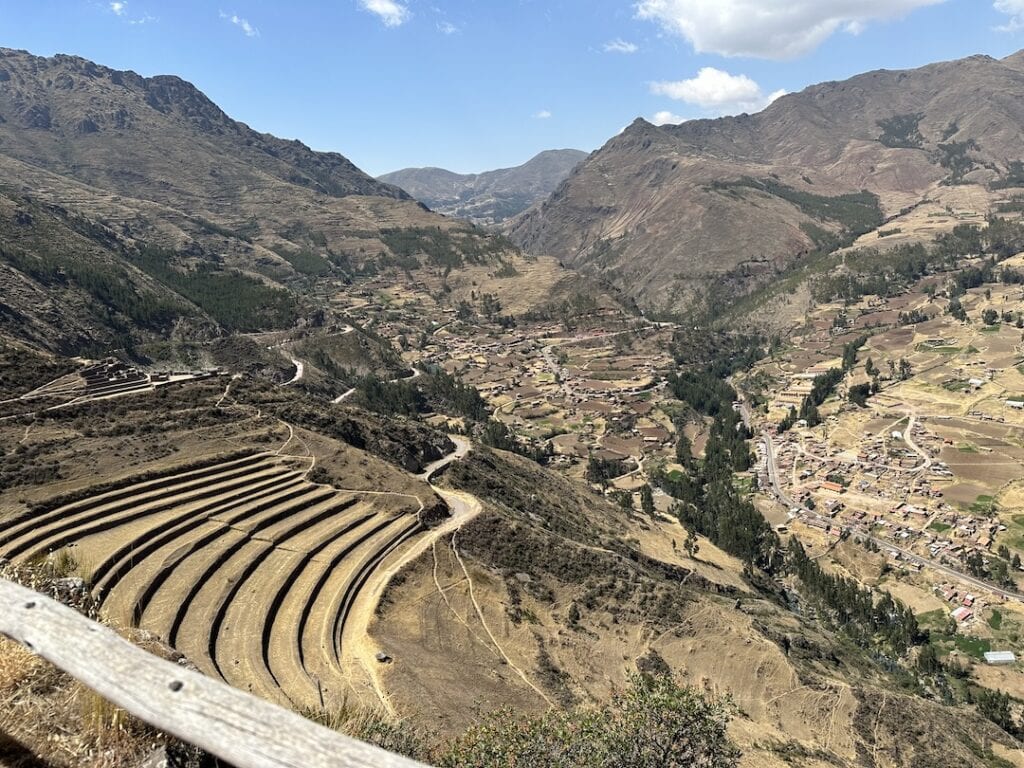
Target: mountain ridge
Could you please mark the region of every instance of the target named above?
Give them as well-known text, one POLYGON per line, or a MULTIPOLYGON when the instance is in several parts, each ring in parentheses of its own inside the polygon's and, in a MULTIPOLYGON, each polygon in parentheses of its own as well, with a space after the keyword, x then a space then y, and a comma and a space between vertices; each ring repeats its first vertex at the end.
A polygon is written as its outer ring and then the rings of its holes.
POLYGON ((522 165, 469 174, 461 174, 437 167, 408 168, 381 175, 379 179, 400 187, 438 213, 467 219, 480 224, 500 224, 549 195, 555 188, 587 154, 579 150, 569 149, 543 150, 522 165))
POLYGON ((511 238, 529 252, 554 254, 568 265, 603 274, 651 310, 714 310, 709 301, 742 295, 771 279, 830 238, 852 234, 842 216, 833 219, 839 198, 864 192, 876 196, 879 222, 918 202, 942 186, 967 184, 983 187, 1006 178, 1013 163, 1024 156, 1018 148, 1024 139, 1024 72, 1021 53, 1002 60, 981 56, 927 65, 914 70, 876 70, 846 80, 818 84, 780 98, 758 114, 689 121, 676 126, 655 126, 640 118, 586 159, 545 201, 507 224, 511 238))
MULTIPOLYGON (((26 129, 34 135, 15 138, 12 131, 5 131, 5 154, 11 147, 30 154, 36 164, 57 171, 79 170, 75 165, 86 165, 76 144, 88 145, 91 135, 107 132, 123 135, 157 125, 166 130, 189 127, 224 149, 246 152, 247 159, 267 174, 330 196, 365 194, 407 199, 403 191, 374 180, 341 154, 315 152, 298 140, 284 140, 255 130, 231 118, 194 85, 175 75, 141 76, 134 72, 115 70, 80 57, 60 54, 48 58, 35 56, 25 51, 0 47, 0 113, 3 123, 26 129), (67 145, 59 152, 45 142, 46 135, 59 137, 67 145)), ((133 155, 104 157, 124 170, 122 183, 129 181, 133 155)))

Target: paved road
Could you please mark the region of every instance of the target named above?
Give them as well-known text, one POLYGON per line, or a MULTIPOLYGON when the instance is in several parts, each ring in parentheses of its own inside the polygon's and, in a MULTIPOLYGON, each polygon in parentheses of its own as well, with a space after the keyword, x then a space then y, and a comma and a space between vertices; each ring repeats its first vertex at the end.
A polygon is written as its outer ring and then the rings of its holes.
MULTIPOLYGON (((844 528, 857 536, 871 541, 882 548, 898 552, 904 560, 927 567, 952 578, 990 592, 1008 600, 1013 600, 1024 603, 1024 595, 999 587, 933 560, 925 558, 898 546, 888 540, 877 538, 858 526, 844 528)), ((778 480, 778 472, 775 460, 775 450, 770 436, 766 432, 761 440, 764 446, 769 479, 776 494, 781 503, 791 510, 796 509, 800 517, 834 525, 831 519, 818 514, 792 499, 783 490, 778 480)))

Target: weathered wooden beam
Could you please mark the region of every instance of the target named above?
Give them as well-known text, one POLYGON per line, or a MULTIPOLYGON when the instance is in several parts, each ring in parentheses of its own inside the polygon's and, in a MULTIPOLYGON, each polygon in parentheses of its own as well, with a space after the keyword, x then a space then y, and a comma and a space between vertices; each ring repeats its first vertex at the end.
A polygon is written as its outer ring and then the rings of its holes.
POLYGON ((50 598, 15 583, 0 578, 0 633, 18 642, 88 686, 109 701, 160 730, 199 747, 238 768, 425 768, 423 764, 388 752, 323 727, 285 709, 153 655, 128 642, 117 633, 50 598))

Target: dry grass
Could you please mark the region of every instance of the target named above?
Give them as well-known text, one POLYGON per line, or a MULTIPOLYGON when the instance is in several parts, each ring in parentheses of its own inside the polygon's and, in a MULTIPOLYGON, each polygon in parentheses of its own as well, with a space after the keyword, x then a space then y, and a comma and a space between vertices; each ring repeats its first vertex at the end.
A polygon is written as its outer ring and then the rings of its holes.
POLYGON ((90 768, 111 768, 139 763, 158 738, 158 734, 13 641, 0 638, 0 766, 86 766, 90 768))
MULTIPOLYGON (((175 743, 175 748, 185 749, 154 729, 107 701, 60 670, 14 641, 0 637, 0 765, 4 768, 34 768, 39 765, 57 768, 115 768, 138 765, 156 746, 175 743)), ((42 569, 19 569, 15 572, 8 568, 2 575, 15 578, 45 593, 51 592, 51 577, 42 569)))

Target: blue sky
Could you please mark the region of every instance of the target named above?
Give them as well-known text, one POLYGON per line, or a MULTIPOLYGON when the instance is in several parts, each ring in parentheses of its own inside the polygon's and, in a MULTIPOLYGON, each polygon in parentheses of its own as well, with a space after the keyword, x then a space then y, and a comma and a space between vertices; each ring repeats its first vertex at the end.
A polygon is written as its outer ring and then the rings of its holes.
POLYGON ((0 0, 0 45, 42 54, 70 53, 145 75, 177 74, 193 82, 231 115, 259 130, 302 140, 316 149, 340 151, 373 175, 408 166, 437 165, 465 173, 519 164, 542 149, 567 147, 594 150, 636 117, 673 121, 760 109, 774 94, 876 68, 902 68, 979 53, 1002 57, 1024 47, 1024 0, 324 0, 174 0, 0 0))

